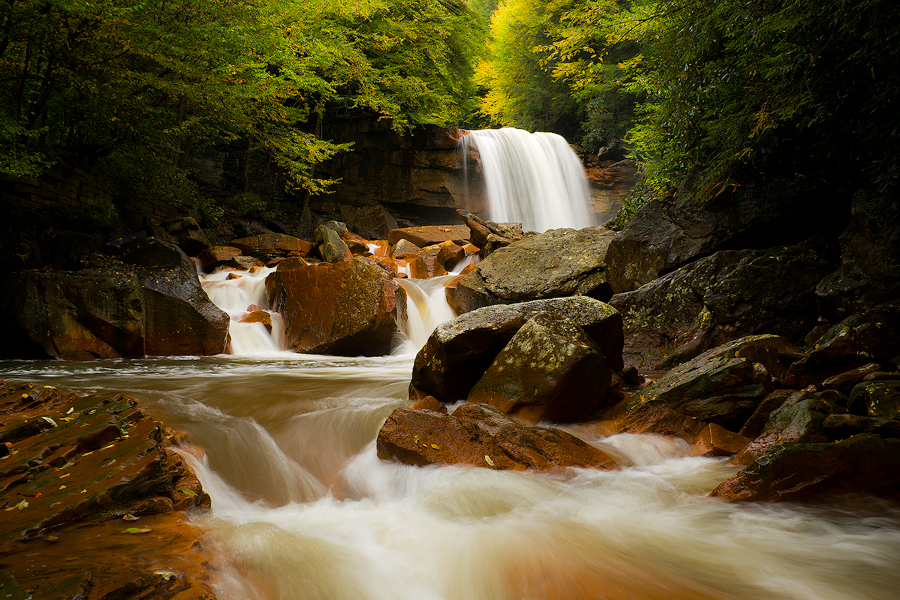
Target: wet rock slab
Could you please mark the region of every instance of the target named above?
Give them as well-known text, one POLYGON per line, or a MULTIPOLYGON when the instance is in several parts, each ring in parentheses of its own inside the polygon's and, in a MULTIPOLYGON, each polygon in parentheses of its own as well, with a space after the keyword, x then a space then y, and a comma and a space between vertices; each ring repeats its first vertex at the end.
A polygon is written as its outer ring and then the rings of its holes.
POLYGON ((608 469, 615 466, 615 461, 606 454, 567 432, 547 427, 527 427, 512 420, 497 408, 488 405, 465 403, 450 415, 431 410, 397 409, 388 418, 377 437, 377 454, 382 460, 395 460, 414 466, 439 465, 469 465, 502 470, 549 470, 570 466, 608 469))
MULTIPOLYGON (((141 553, 149 557, 173 552, 172 536, 194 536, 184 547, 186 556, 196 540, 196 531, 191 528, 180 531, 173 511, 209 507, 209 499, 177 453, 165 447, 166 429, 142 413, 134 400, 119 394, 84 395, 29 384, 0 382, 0 442, 6 453, 0 460, 0 569, 9 573, 36 598, 70 598, 91 589, 108 587, 111 580, 121 580, 122 590, 158 590, 140 598, 169 597, 177 591, 197 587, 197 593, 186 597, 212 597, 200 582, 195 581, 201 560, 196 560, 195 574, 188 577, 183 570, 163 577, 151 571, 142 573, 127 569, 128 557, 116 553, 116 541, 106 549, 107 559, 74 558, 47 571, 49 579, 39 579, 27 584, 18 577, 34 578, 36 573, 22 570, 23 556, 43 557, 61 541, 84 535, 75 531, 109 522, 120 532, 131 528, 134 535, 151 533, 144 520, 148 515, 168 515, 170 534, 143 537, 141 553), (104 563, 102 582, 95 579, 101 573, 93 567, 104 563)), ((130 597, 120 590, 108 589, 109 597, 130 597)), ((68 548, 69 557, 81 557, 78 548, 68 548)))

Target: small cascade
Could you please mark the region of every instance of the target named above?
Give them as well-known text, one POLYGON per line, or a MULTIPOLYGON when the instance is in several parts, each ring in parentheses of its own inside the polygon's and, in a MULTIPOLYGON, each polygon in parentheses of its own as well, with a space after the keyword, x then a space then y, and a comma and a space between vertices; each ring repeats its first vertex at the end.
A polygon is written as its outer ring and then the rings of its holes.
POLYGON ((556 134, 539 132, 534 134, 514 128, 472 131, 460 139, 459 143, 465 159, 471 146, 478 149, 487 192, 488 218, 497 222, 521 222, 524 229, 540 232, 550 229, 565 228, 579 229, 600 223, 591 208, 589 188, 582 163, 563 137, 556 134))
POLYGON ((446 284, 461 273, 466 267, 479 261, 478 254, 472 254, 459 261, 448 275, 424 279, 398 278, 394 280, 403 288, 407 295, 407 316, 404 331, 409 339, 407 347, 399 349, 396 353, 415 353, 423 347, 436 327, 445 321, 457 317, 446 298, 446 284))
POLYGON ((413 346, 412 352, 416 352, 422 348, 433 331, 439 324, 456 316, 447 302, 445 287, 446 283, 456 275, 447 275, 426 279, 411 279, 399 278, 395 280, 407 292, 407 318, 405 326, 405 332, 413 346))
POLYGON ((265 286, 265 278, 276 268, 260 268, 250 271, 218 271, 211 274, 199 276, 202 287, 214 304, 229 315, 231 319, 229 331, 231 338, 231 355, 245 355, 278 352, 284 348, 284 330, 283 319, 279 313, 269 310, 265 286), (259 322, 241 322, 250 312, 247 308, 255 306, 268 313, 271 320, 272 329, 270 333, 266 326, 259 322))

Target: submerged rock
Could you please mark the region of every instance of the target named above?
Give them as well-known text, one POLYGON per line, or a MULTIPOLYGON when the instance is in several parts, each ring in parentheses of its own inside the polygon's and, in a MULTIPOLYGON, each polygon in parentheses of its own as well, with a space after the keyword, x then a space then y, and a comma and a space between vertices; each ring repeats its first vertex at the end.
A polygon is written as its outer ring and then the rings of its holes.
POLYGON ((464 399, 501 351, 525 323, 540 312, 566 317, 581 327, 602 353, 611 369, 617 371, 622 369, 621 349, 622 345, 621 316, 609 305, 590 298, 577 296, 487 307, 470 312, 443 323, 437 327, 415 359, 410 387, 410 396, 416 398, 430 394, 446 404, 464 399))
POLYGON ((286 344, 289 349, 300 352, 346 355, 381 355, 390 353, 392 339, 398 331, 397 321, 405 310, 406 295, 375 259, 356 256, 347 261, 331 264, 308 265, 302 260, 281 262, 277 271, 267 276, 266 285, 270 305, 284 317, 286 344))
POLYGON ((610 385, 612 373, 604 356, 597 346, 577 324, 565 317, 541 312, 522 325, 468 394, 468 402, 490 404, 499 408, 516 420, 532 424, 542 421, 569 422, 590 416, 603 404, 610 385))
POLYGON ((527 427, 512 420, 497 408, 488 405, 467 403, 462 405, 451 415, 429 410, 397 409, 388 418, 377 437, 377 454, 383 460, 397 460, 406 464, 418 466, 433 465, 469 465, 500 470, 547 470, 570 466, 607 469, 615 466, 615 461, 603 452, 568 433, 557 429, 542 427, 527 427))

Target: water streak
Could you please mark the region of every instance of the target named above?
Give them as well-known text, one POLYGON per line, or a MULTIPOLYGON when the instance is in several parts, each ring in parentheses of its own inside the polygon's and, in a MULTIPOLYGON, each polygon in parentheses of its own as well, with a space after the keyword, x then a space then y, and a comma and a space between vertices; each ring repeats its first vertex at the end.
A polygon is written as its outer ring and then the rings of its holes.
POLYGON ((581 162, 562 136, 550 133, 532 133, 512 128, 472 131, 459 140, 465 158, 470 147, 476 147, 480 156, 487 192, 488 218, 497 222, 521 222, 525 229, 539 232, 559 228, 579 229, 600 223, 591 209, 589 187, 581 162))

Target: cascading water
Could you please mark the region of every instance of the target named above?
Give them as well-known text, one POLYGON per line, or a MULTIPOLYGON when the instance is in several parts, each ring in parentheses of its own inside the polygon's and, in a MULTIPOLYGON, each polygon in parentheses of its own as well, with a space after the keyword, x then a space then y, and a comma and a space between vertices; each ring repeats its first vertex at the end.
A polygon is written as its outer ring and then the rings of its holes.
POLYGON ((521 222, 524 229, 540 232, 550 229, 565 228, 579 229, 599 224, 591 208, 589 189, 583 165, 563 137, 550 133, 532 133, 512 128, 503 129, 472 131, 459 140, 466 166, 469 148, 474 147, 479 153, 487 192, 488 218, 496 222, 521 222))
POLYGON ((214 304, 230 316, 231 353, 235 355, 244 355, 277 352, 284 348, 284 330, 282 316, 276 312, 268 310, 268 303, 265 286, 265 279, 276 268, 257 268, 249 271, 231 271, 225 270, 200 275, 201 286, 214 304), (271 321, 271 332, 260 322, 250 323, 241 321, 251 306, 255 306, 269 313, 271 321))

